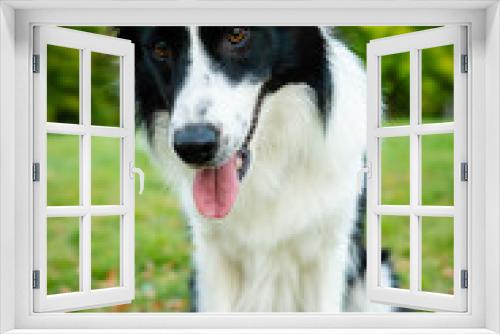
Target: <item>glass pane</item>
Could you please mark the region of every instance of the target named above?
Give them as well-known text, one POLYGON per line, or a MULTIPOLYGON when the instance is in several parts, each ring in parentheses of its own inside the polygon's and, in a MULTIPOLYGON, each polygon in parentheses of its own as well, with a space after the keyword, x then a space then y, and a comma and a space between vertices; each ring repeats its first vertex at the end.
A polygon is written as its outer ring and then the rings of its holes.
POLYGON ((52 122, 79 124, 79 118, 79 58, 80 50, 51 45, 47 45, 47 121, 52 122))
POLYGON ((76 205, 80 205, 79 194, 79 162, 80 158, 79 153, 80 140, 79 136, 71 135, 47 134, 47 206, 76 205))
POLYGON ((454 63, 453 44, 447 46, 443 46, 421 50, 421 57, 422 79, 421 87, 422 105, 422 123, 432 123, 453 121, 453 114, 454 74, 454 63))
POLYGON ((422 289, 423 291, 453 294, 453 287, 454 263, 453 259, 454 251, 454 227, 453 218, 449 217, 421 217, 422 244, 422 289))
POLYGON ((121 203, 120 194, 120 163, 121 155, 120 138, 100 137, 92 137, 91 141, 92 151, 91 163, 92 183, 91 187, 93 205, 116 205, 121 203))
POLYGON ((390 205, 409 205, 409 190, 410 156, 409 158, 410 150, 409 137, 390 137, 380 139, 381 163, 381 204, 390 205))
POLYGON ((454 152, 453 134, 440 134, 436 135, 429 135, 421 136, 422 168, 422 205, 439 205, 452 206, 454 203, 454 173, 453 169, 454 165, 453 160, 454 152))
POLYGON ((92 277, 92 289, 97 289, 115 287, 120 286, 120 228, 121 224, 119 216, 102 216, 98 217, 92 217, 91 236, 91 261, 92 269, 91 273, 92 277))
POLYGON ((116 56, 92 52, 91 57, 91 120, 91 125, 109 126, 120 127, 120 57, 116 56))
POLYGON ((382 56, 380 61, 381 71, 381 79, 382 109, 381 126, 409 125, 410 97, 410 52, 405 52, 391 55, 382 56))
POLYGON ((409 289, 410 248, 409 216, 381 216, 381 223, 382 266, 382 275, 380 283, 381 287, 395 287, 405 289, 409 289), (390 274, 390 267, 392 263, 394 278, 390 274))
POLYGON ((79 235, 80 217, 67 217, 63 218, 47 218, 47 294, 55 294, 79 291, 79 235))

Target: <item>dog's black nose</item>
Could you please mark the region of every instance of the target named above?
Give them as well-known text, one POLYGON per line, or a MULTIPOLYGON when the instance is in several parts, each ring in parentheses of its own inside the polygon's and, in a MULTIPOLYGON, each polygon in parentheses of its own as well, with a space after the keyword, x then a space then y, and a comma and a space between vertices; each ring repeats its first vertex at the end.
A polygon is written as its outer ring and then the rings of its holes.
POLYGON ((174 131, 173 142, 174 149, 178 156, 185 162, 189 164, 195 164, 199 165, 208 163, 212 161, 216 155, 219 143, 219 130, 214 126, 207 123, 202 123, 198 124, 189 124, 180 129, 174 131))

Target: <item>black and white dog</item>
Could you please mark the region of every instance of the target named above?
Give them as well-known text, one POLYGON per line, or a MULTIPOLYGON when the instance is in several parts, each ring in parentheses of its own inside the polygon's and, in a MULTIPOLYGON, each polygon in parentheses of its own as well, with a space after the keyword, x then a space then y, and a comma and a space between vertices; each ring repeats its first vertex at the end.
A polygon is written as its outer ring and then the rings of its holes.
MULTIPOLYGON (((302 27, 121 27, 119 36, 132 40, 136 46, 136 91, 139 116, 147 126, 152 154, 177 192, 192 230, 197 278, 197 304, 200 311, 315 311, 320 312, 390 310, 385 306, 370 304, 364 292, 364 256, 356 229, 358 190, 357 175, 362 166, 366 142, 366 77, 360 61, 340 42, 332 38, 327 28, 302 27)), ((391 275, 389 269, 385 278, 390 281, 391 275)))

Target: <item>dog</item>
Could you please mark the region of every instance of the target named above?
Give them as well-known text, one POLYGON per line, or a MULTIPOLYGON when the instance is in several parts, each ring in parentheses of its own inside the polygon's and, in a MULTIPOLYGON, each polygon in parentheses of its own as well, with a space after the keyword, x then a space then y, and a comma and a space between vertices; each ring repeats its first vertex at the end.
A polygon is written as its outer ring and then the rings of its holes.
MULTIPOLYGON (((363 165, 366 142, 366 76, 361 62, 344 44, 333 37, 329 28, 315 27, 120 27, 119 36, 135 43, 137 113, 141 124, 145 125, 152 155, 179 198, 191 230, 194 247, 193 257, 196 274, 194 299, 197 310, 208 312, 300 312, 391 311, 390 307, 371 303, 366 299, 365 260, 362 237, 363 212, 358 213, 359 189, 358 175, 363 165)), ((381 279, 394 286, 394 278, 388 258, 384 256, 385 270, 381 279)))

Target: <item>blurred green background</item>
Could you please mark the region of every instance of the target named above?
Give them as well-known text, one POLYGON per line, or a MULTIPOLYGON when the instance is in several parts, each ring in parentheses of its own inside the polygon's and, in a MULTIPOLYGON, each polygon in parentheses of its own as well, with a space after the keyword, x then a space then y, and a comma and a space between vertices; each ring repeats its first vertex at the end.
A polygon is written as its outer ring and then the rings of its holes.
MULTIPOLYGON (((189 312, 189 278, 191 270, 191 245, 187 228, 177 202, 148 156, 142 136, 138 133, 136 143, 136 165, 143 169, 146 175, 144 195, 136 195, 135 261, 136 267, 136 297, 131 304, 98 309, 92 311, 133 312, 189 312)), ((76 50, 53 46, 48 46, 47 119, 52 122, 79 123, 79 56, 76 50)), ((453 48, 449 46, 422 51, 422 123, 449 121, 453 120, 453 48)), ((48 223, 48 293, 53 294, 78 290, 79 242, 79 224, 77 218, 49 218, 48 223)), ((451 219, 427 217, 422 220, 422 290, 452 293, 453 283, 453 223, 451 219)), ((74 205, 79 203, 79 137, 67 135, 48 135, 48 205, 74 205)), ((453 205, 453 135, 430 135, 422 138, 422 204, 453 205)), ((91 122, 95 125, 119 126, 119 88, 117 84, 119 65, 116 57, 93 53, 91 59, 92 72, 91 77, 91 122)), ((92 219, 92 288, 116 287, 119 281, 119 217, 97 217, 92 219)), ((409 124, 409 54, 399 54, 382 57, 382 91, 384 103, 382 126, 409 124)), ((381 143, 382 175, 382 204, 409 204, 409 141, 406 137, 385 138, 381 143)), ((112 138, 92 138, 92 204, 119 204, 119 180, 116 172, 119 161, 119 141, 112 138)), ((409 217, 382 217, 382 245, 391 251, 395 271, 403 288, 409 287, 409 217)), ((332 32, 365 62, 367 44, 370 40, 430 28, 426 27, 335 27, 332 32)), ((71 27, 71 28, 116 37, 116 29, 109 27, 71 27)))

